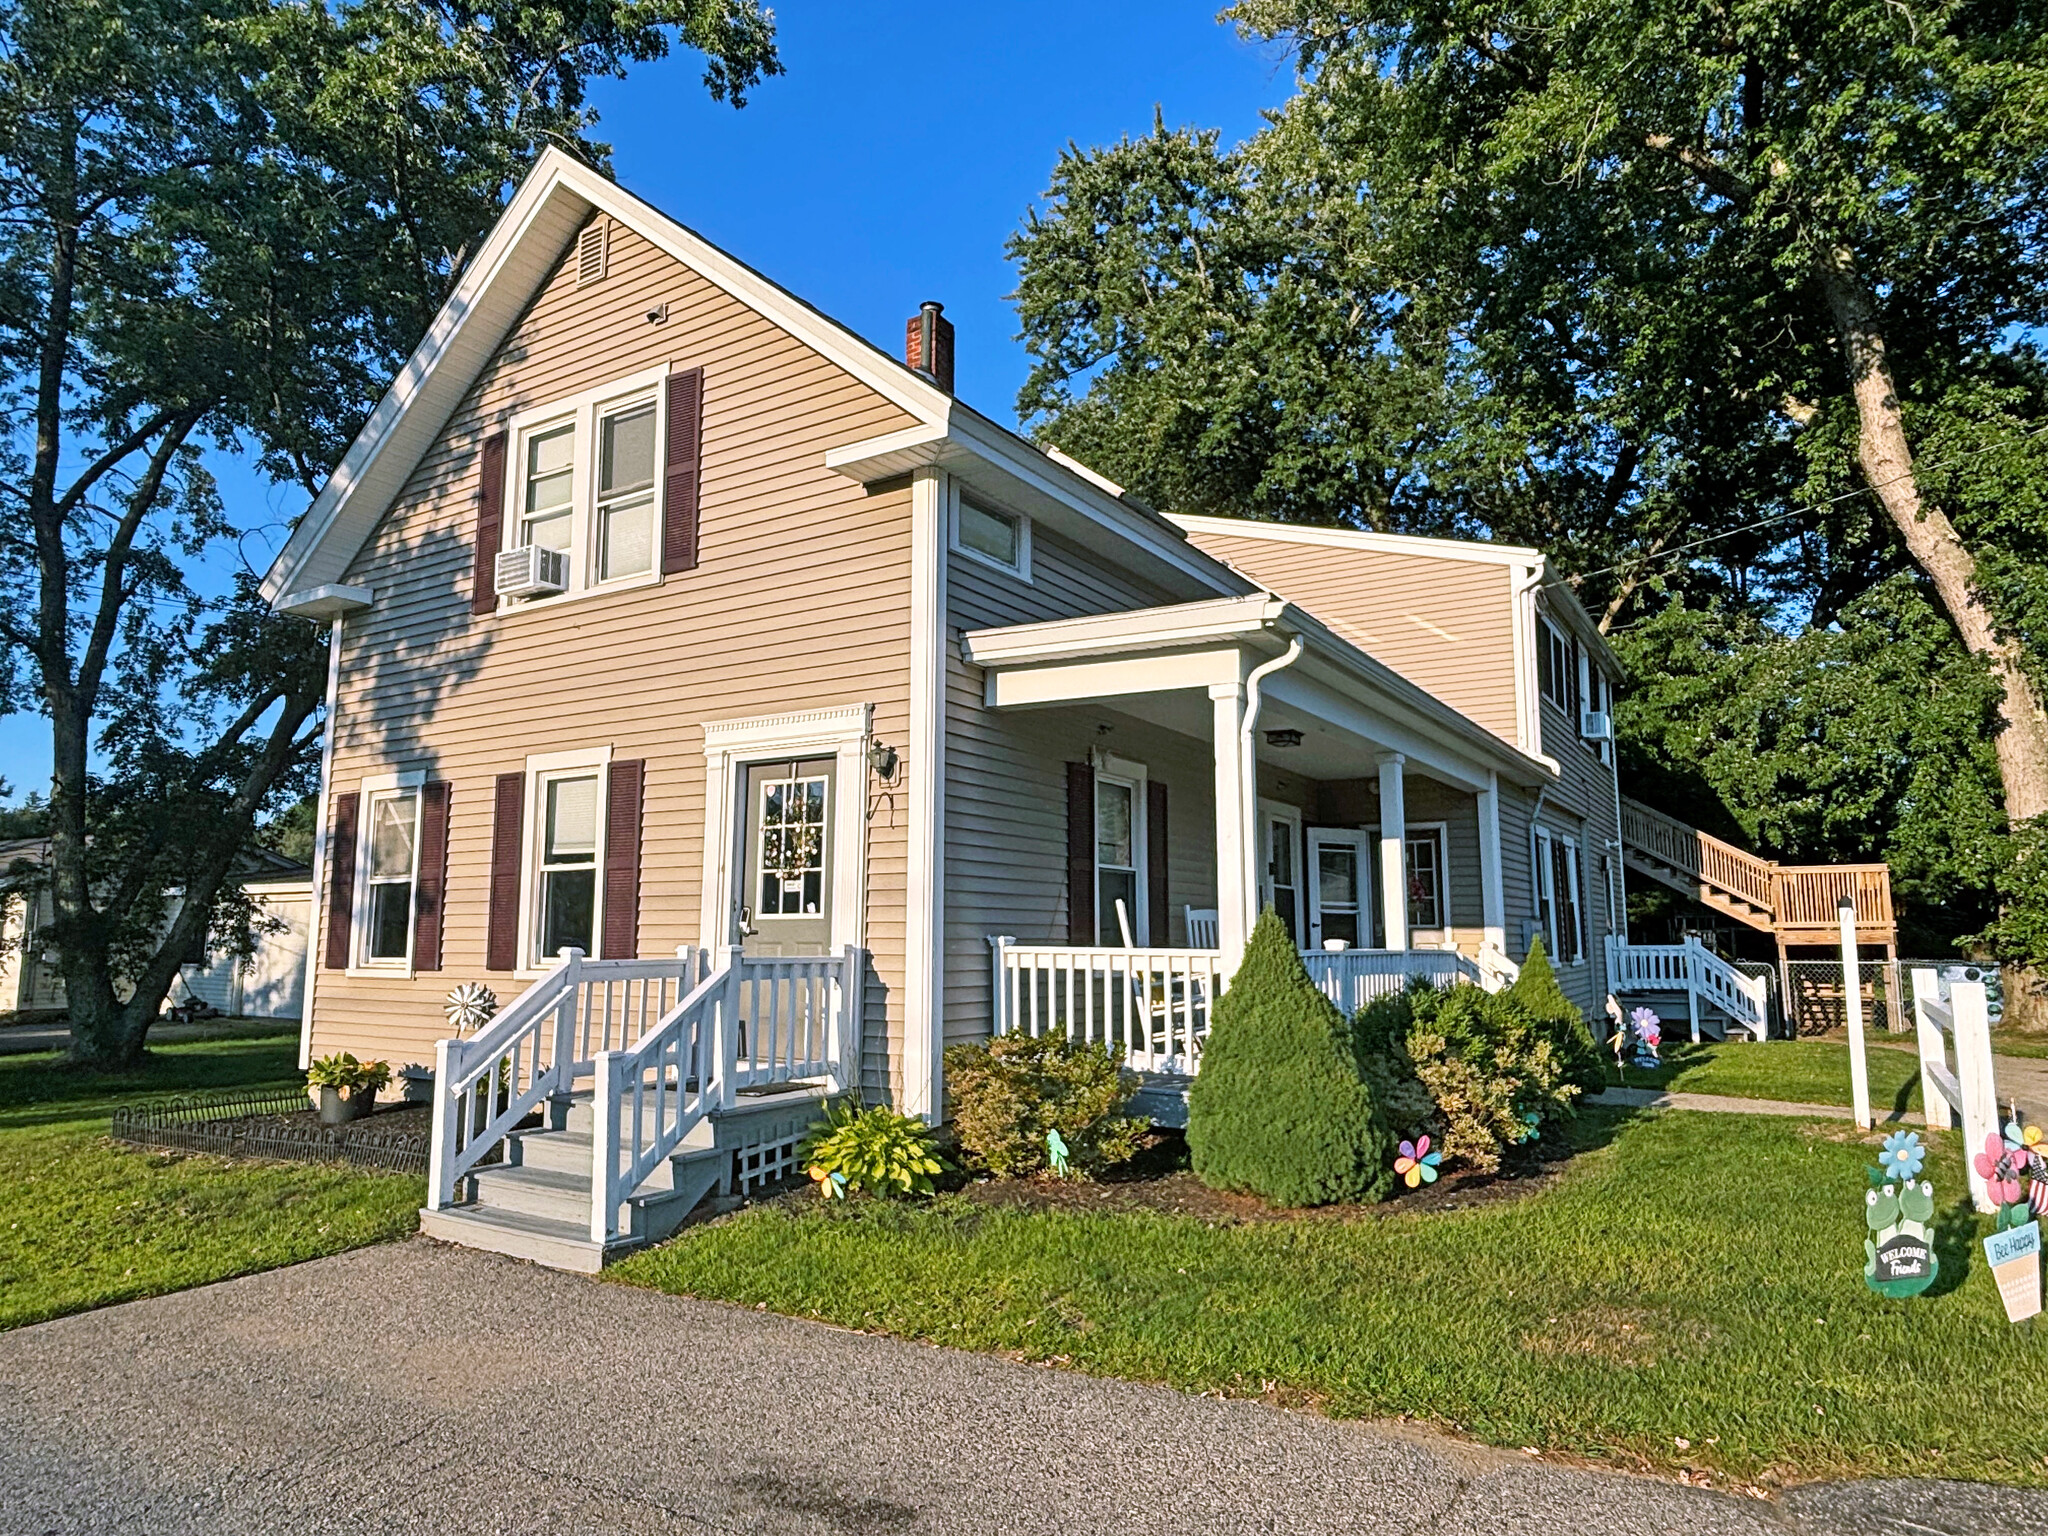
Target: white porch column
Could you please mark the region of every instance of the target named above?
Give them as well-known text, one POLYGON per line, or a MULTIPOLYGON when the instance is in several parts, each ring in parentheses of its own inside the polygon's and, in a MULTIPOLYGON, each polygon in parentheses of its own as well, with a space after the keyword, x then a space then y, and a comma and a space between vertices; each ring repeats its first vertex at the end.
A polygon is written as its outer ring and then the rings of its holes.
POLYGON ((943 1069, 945 942, 944 794, 945 692, 947 672, 947 536, 949 487, 937 471, 920 470, 912 484, 910 712, 905 770, 908 778, 905 964, 901 1054, 902 1098, 898 1111, 938 1123, 944 1111, 943 1069))
POLYGON ((1250 749, 1241 741, 1246 699, 1242 683, 1212 684, 1208 690, 1212 701, 1218 933, 1222 973, 1227 976, 1235 973, 1257 914, 1254 908, 1256 886, 1250 877, 1255 785, 1251 782, 1250 749))
POLYGON ((1498 784, 1497 774, 1489 771, 1486 789, 1477 793, 1476 804, 1479 829, 1479 854, 1482 895, 1482 918, 1485 944, 1505 954, 1507 949, 1498 784))
POLYGON ((1382 922, 1387 949, 1405 951, 1409 946, 1406 904, 1405 843, 1404 755, 1397 752, 1377 756, 1380 794, 1379 799, 1382 922))

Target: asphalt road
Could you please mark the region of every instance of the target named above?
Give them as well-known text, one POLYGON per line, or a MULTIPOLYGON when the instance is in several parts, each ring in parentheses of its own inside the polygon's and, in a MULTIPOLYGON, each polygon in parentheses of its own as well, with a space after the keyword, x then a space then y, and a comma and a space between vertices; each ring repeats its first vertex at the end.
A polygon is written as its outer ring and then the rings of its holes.
POLYGON ((1904 1536, 2048 1533, 2048 1498, 2004 1490, 1927 1483, 1809 1487, 1774 1503, 1542 1462, 1395 1426, 1342 1424, 1249 1403, 1214 1401, 616 1287, 414 1240, 0 1335, 0 1531, 157 1533, 488 1532, 1129 1533, 1685 1533, 1690 1536, 1904 1536))

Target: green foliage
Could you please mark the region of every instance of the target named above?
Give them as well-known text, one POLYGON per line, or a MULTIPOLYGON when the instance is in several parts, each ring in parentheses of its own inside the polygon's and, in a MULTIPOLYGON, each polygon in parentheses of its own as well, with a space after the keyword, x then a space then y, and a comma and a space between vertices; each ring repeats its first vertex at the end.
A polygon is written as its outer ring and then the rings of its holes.
POLYGON ((1972 940, 2000 963, 2037 971, 2048 969, 2048 816, 2018 825, 2005 848, 1994 881, 2001 909, 1993 922, 1972 940))
POLYGON ((1069 1167, 1083 1175, 1128 1158, 1136 1149, 1145 1122, 1122 1115, 1137 1087, 1109 1047, 1050 1035, 1014 1035, 997 1036, 984 1044, 952 1046, 945 1053, 946 1080, 954 1114, 953 1127, 971 1163, 1001 1177, 1023 1177, 1044 1171, 1049 1165, 1047 1133, 1056 1130, 1068 1148, 1069 1167))
POLYGON ((898 1114, 883 1104, 864 1110, 847 1099, 833 1103, 811 1128, 798 1148, 799 1162, 827 1195, 866 1193, 886 1198, 933 1192, 933 1178, 947 1171, 947 1163, 937 1152, 930 1128, 920 1118, 898 1114))
POLYGON ((1357 1072, 1343 1016, 1313 985, 1285 928, 1270 906, 1259 918, 1231 986, 1214 1006, 1200 1072, 1190 1086, 1187 1137, 1194 1172, 1212 1187, 1249 1191, 1278 1205, 1294 1206, 1381 1199, 1391 1186, 1391 1141, 1369 1088, 1357 1072))
POLYGON ((1585 1093, 1601 1092, 1607 1085, 1607 1056, 1600 1048, 1582 1011, 1562 992, 1539 935, 1532 943, 1515 982, 1506 991, 1505 996, 1528 1016, 1549 1041, 1565 1082, 1585 1093))
POLYGON ((1581 1087, 1568 1079, 1555 1041, 1557 1022, 1540 1018, 1510 992, 1491 994, 1467 983, 1442 992, 1421 983, 1405 992, 1376 999, 1353 1018, 1351 1036, 1359 1070, 1388 1108, 1389 1120, 1404 1137, 1426 1130, 1437 1139, 1447 1161, 1460 1160, 1483 1173, 1497 1170, 1504 1150, 1569 1117, 1581 1087))
POLYGON ((382 1061, 360 1062, 352 1053, 344 1052, 313 1060, 307 1070, 307 1084, 312 1087, 332 1087, 347 1098, 361 1092, 377 1093, 388 1085, 391 1077, 389 1063, 382 1061))

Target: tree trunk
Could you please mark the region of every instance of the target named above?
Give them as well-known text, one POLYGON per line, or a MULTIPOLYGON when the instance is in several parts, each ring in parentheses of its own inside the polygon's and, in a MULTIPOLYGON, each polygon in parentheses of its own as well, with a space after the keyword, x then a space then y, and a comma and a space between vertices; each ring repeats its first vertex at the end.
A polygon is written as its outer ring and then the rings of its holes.
POLYGON ((1985 661, 2004 689, 1994 743, 2009 822, 2018 823, 2048 812, 2048 717, 2015 641, 2002 637, 1974 584, 1975 561, 1944 511, 1924 500, 1913 476, 1912 458, 1871 295, 1856 270, 1852 252, 1836 246, 1821 270, 1859 418, 1858 460, 1861 472, 1936 592, 1966 646, 1985 661))

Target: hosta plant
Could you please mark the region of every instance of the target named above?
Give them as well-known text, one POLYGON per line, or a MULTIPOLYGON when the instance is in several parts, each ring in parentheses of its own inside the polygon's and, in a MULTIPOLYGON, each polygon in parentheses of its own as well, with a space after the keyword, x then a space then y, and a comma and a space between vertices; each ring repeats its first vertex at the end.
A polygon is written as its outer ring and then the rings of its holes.
POLYGON ((830 1106, 824 1117, 813 1125, 798 1149, 801 1163, 826 1196, 867 1193, 887 1198, 934 1192, 933 1178, 948 1171, 948 1164, 937 1152, 930 1128, 919 1118, 901 1115, 882 1105, 863 1110, 847 1100, 830 1106))

